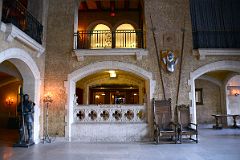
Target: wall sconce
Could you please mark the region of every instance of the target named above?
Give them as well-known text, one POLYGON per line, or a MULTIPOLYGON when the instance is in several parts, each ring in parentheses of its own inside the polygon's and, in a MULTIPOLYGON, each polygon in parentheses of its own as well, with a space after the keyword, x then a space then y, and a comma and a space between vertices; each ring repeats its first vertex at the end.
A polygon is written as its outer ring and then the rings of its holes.
POLYGON ((45 125, 43 138, 42 140, 44 144, 44 142, 51 143, 52 141, 52 140, 49 135, 48 132, 48 113, 49 103, 52 103, 53 99, 52 101, 52 95, 49 91, 45 96, 44 94, 44 100, 42 100, 46 103, 46 107, 45 120, 45 125))
POLYGON ((42 100, 46 103, 52 103, 53 99, 52 101, 52 95, 49 91, 44 97, 44 100, 42 100))
POLYGON ((229 91, 229 95, 233 96, 237 96, 240 95, 240 86, 227 86, 227 88, 229 91))
POLYGON ((6 104, 9 105, 13 104, 14 100, 13 98, 9 97, 6 99, 6 104))

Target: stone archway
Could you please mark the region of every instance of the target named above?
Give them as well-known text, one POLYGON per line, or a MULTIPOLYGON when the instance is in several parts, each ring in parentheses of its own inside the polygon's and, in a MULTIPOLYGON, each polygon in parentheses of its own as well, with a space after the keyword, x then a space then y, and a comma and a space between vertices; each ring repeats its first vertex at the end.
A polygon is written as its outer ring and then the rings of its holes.
POLYGON ((215 62, 205 65, 190 73, 190 78, 188 82, 191 88, 190 95, 189 97, 192 103, 191 112, 192 117, 192 121, 195 123, 197 122, 196 115, 196 109, 195 92, 195 79, 196 79, 202 75, 208 72, 219 70, 226 70, 230 71, 239 72, 240 68, 240 62, 238 61, 229 61, 225 60, 223 61, 219 61, 215 62))
POLYGON ((23 78, 23 92, 29 94, 32 101, 33 100, 34 101, 36 105, 35 104, 34 124, 34 134, 33 136, 35 143, 38 143, 39 141, 40 123, 39 121, 40 111, 40 106, 39 108, 40 102, 40 73, 38 68, 35 62, 31 57, 28 52, 22 49, 16 48, 12 48, 4 50, 0 54, 0 63, 1 63, 6 60, 9 61, 16 66, 23 78))
POLYGON ((151 103, 150 101, 153 97, 154 92, 155 88, 155 83, 157 83, 153 79, 152 73, 147 71, 142 68, 132 64, 115 61, 102 61, 104 62, 99 62, 92 64, 86 66, 75 71, 68 75, 68 80, 65 84, 65 85, 67 89, 68 99, 66 107, 68 113, 66 118, 67 120, 67 125, 65 129, 65 137, 71 140, 71 125, 73 122, 73 107, 75 90, 77 81, 87 76, 102 70, 110 69, 127 71, 128 72, 135 74, 141 77, 146 80, 147 84, 146 87, 148 103, 147 104, 148 118, 147 122, 151 122, 151 103))

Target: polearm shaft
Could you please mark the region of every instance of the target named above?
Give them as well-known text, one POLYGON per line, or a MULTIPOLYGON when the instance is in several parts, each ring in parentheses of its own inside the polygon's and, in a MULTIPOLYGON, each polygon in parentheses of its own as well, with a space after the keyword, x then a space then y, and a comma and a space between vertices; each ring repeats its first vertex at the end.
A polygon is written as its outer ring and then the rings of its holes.
POLYGON ((176 101, 176 105, 178 105, 179 96, 180 88, 181 81, 182 69, 183 60, 184 52, 184 46, 185 40, 184 42, 185 38, 185 11, 184 14, 184 19, 183 28, 181 30, 183 34, 182 37, 181 52, 180 64, 179 73, 178 81, 177 92, 176 101))
POLYGON ((151 13, 150 16, 151 24, 152 30, 151 28, 152 31, 154 42, 156 52, 158 65, 160 77, 162 87, 163 91, 163 96, 165 101, 166 99, 166 97, 164 84, 162 74, 162 68, 160 64, 160 60, 162 59, 161 56, 161 54, 158 54, 158 49, 157 45, 156 40, 154 29, 153 23, 152 20, 151 13))
POLYGON ((25 126, 24 115, 23 101, 23 90, 21 86, 20 91, 20 95, 21 109, 22 113, 21 111, 22 121, 22 126, 23 130, 24 142, 26 142, 25 126))

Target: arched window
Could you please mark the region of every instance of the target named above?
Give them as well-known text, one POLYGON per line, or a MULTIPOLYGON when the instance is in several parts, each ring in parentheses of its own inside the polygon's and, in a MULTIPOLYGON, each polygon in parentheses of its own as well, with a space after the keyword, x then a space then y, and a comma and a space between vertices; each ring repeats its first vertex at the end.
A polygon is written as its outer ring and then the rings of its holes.
POLYGON ((136 32, 134 28, 131 24, 121 24, 121 25, 117 27, 116 32, 116 48, 136 48, 136 32))
POLYGON ((109 27, 103 24, 99 24, 95 26, 92 32, 91 37, 91 48, 96 49, 108 48, 112 48, 112 35, 109 27))

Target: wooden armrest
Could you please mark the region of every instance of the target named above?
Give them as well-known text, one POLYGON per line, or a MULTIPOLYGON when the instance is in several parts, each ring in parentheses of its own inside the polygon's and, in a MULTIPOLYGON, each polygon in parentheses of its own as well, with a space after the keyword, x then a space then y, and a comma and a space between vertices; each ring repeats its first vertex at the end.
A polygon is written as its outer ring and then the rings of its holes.
POLYGON ((188 123, 191 125, 198 126, 198 124, 192 123, 188 123))
MULTIPOLYGON (((192 124, 193 125, 197 128, 194 130, 198 130, 198 124, 193 123, 189 123, 190 129, 192 124)), ((193 127, 192 129, 194 129, 193 127)))

